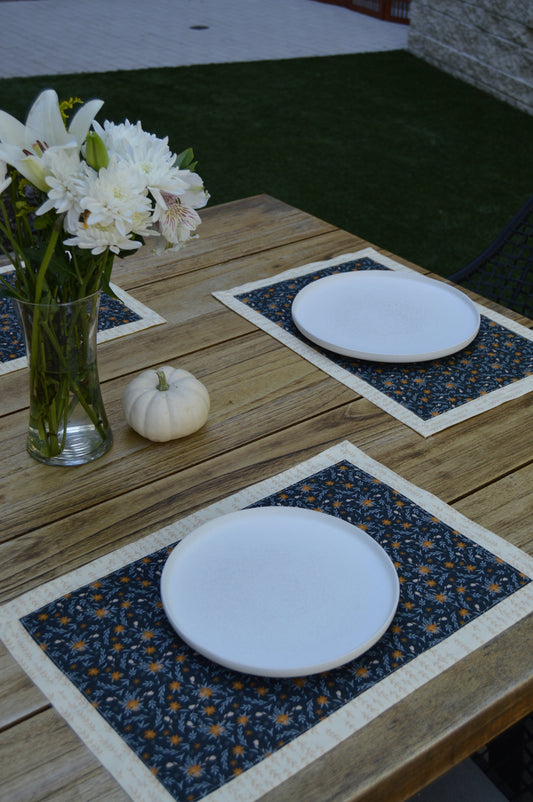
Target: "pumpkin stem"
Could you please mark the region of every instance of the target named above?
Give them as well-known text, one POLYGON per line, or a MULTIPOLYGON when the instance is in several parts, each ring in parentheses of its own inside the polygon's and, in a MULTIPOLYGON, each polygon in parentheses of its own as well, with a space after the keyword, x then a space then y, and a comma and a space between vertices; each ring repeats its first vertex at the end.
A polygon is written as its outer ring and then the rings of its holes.
POLYGON ((156 389, 160 391, 165 391, 169 390, 169 385, 166 379, 165 374, 163 370, 157 370, 156 372, 159 380, 156 389))

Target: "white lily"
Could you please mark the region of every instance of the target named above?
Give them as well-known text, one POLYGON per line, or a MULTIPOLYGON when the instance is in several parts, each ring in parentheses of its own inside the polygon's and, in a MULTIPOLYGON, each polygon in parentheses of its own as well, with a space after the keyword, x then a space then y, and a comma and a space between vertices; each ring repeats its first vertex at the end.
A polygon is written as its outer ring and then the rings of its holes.
POLYGON ((48 187, 42 156, 49 148, 80 148, 86 137, 95 116, 103 104, 102 100, 93 100, 83 105, 73 117, 67 131, 61 113, 57 93, 53 90, 45 90, 37 97, 28 114, 25 125, 9 114, 0 110, 0 159, 11 165, 41 191, 47 191, 48 187))
POLYGON ((6 163, 0 159, 0 196, 4 190, 8 187, 11 182, 11 178, 8 176, 6 163))

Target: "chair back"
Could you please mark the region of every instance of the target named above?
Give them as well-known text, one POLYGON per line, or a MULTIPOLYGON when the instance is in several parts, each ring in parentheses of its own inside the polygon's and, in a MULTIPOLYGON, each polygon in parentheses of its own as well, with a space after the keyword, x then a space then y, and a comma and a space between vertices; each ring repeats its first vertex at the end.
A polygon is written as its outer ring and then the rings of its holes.
POLYGON ((533 196, 531 196, 518 213, 488 247, 475 259, 465 267, 450 276, 449 279, 466 287, 525 316, 533 318, 533 196))

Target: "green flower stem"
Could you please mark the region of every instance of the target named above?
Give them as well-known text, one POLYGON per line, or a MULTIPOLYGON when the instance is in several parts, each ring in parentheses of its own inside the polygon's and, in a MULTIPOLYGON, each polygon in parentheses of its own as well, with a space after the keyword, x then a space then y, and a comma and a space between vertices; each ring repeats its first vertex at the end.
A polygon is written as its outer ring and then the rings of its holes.
POLYGON ((46 273, 49 264, 56 246, 62 226, 63 216, 56 221, 56 223, 52 230, 45 254, 38 272, 35 288, 34 304, 39 304, 41 299, 43 286, 46 273))
POLYGON ((94 395, 94 383, 98 384, 95 345, 92 341, 94 320, 87 313, 87 304, 80 299, 71 305, 68 316, 63 304, 50 303, 48 307, 31 305, 25 308, 31 323, 31 351, 29 355, 31 401, 30 406, 31 425, 39 436, 41 453, 49 459, 61 454, 65 447, 71 413, 79 405, 103 442, 107 439, 106 423, 94 395))
MULTIPOLYGON (((9 243, 13 251, 8 251, 4 244, 4 238, 0 243, 0 248, 6 256, 14 265, 17 276, 22 274, 23 252, 14 237, 10 226, 7 211, 4 203, 0 198, 0 211, 3 219, 0 223, 0 232, 9 243)), ((8 294, 18 298, 24 300, 23 294, 16 290, 0 273, 0 280, 4 286, 8 294)))
MULTIPOLYGON (((72 391, 88 416, 99 432, 103 439, 105 435, 101 421, 84 397, 79 385, 75 380, 70 369, 62 348, 52 328, 46 323, 42 326, 46 331, 49 340, 52 344, 57 355, 62 368, 68 378, 66 384, 72 391)), ((78 310, 77 315, 85 329, 87 321, 85 320, 81 310, 78 310)), ((68 417, 68 406, 64 413, 64 426, 68 417)), ((89 333, 85 330, 82 337, 86 341, 89 333)))
MULTIPOLYGON (((32 322, 31 355, 37 353, 39 342, 39 321, 40 309, 38 305, 41 298, 45 274, 59 236, 59 229, 54 225, 49 241, 48 246, 37 277, 36 288, 34 302, 36 305, 34 308, 34 314, 32 322)), ((35 372, 32 368, 30 371, 30 393, 33 394, 35 386, 35 372)), ((41 360, 44 362, 44 353, 41 360)), ((27 359, 31 364, 31 358, 27 359)))

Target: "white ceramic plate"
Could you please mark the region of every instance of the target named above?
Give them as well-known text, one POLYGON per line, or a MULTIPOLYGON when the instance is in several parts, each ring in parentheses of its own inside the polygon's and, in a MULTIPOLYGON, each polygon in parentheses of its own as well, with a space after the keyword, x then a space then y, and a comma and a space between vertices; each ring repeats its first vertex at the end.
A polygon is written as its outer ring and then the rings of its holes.
POLYGON ((399 596, 399 583, 393 564, 384 550, 362 530, 330 515, 294 507, 260 507, 224 515, 201 526, 177 545, 168 558, 161 576, 161 592, 165 613, 176 632, 199 653, 222 665, 238 671, 264 676, 289 677, 316 673, 342 665, 368 650, 387 629, 395 613, 399 596))
POLYGON ((295 325, 311 341, 336 353, 372 361, 397 362, 425 361, 449 355, 467 346, 476 337, 480 323, 480 315, 475 305, 464 293, 442 282, 416 275, 390 271, 371 270, 332 275, 315 281, 303 288, 295 297, 292 307, 292 314, 295 325))

